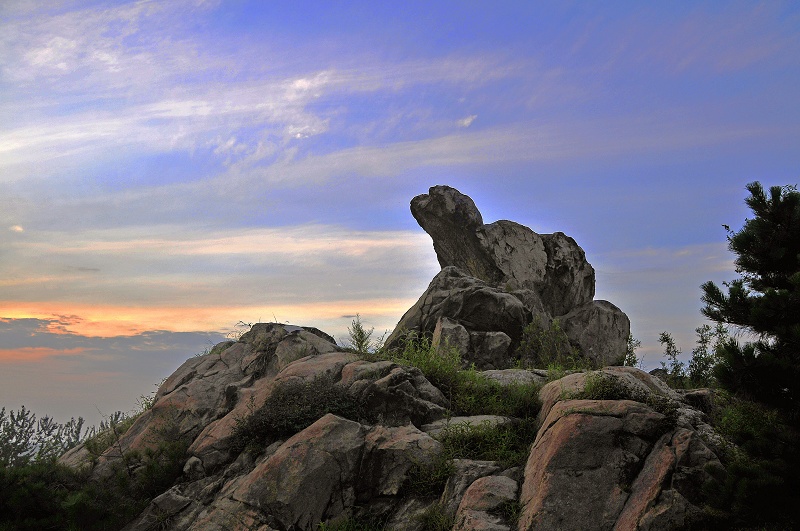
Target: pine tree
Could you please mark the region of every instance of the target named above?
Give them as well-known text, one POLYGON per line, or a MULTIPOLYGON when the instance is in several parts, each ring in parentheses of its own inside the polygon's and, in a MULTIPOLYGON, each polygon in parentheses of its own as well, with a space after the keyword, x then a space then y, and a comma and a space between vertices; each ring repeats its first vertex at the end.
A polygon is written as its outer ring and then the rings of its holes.
POLYGON ((727 228, 729 249, 738 256, 735 262, 740 278, 723 284, 727 292, 709 280, 702 285, 703 314, 715 322, 729 324, 755 336, 757 340, 743 345, 729 339, 718 348, 715 375, 719 383, 730 390, 785 410, 797 417, 800 394, 800 194, 794 186, 773 186, 766 192, 760 183, 754 182, 746 186, 750 194, 745 202, 754 214, 737 233, 727 228))

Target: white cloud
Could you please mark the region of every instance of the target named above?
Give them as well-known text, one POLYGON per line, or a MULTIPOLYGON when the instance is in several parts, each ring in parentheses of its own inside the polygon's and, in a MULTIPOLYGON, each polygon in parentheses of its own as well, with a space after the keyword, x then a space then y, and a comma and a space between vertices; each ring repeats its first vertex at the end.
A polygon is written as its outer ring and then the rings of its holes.
POLYGON ((463 128, 467 128, 474 122, 477 117, 477 115, 471 115, 457 121, 458 126, 463 128))
POLYGON ((24 228, 22 226, 18 225, 13 225, 9 227, 9 231, 13 232, 20 233, 24 232, 24 228))

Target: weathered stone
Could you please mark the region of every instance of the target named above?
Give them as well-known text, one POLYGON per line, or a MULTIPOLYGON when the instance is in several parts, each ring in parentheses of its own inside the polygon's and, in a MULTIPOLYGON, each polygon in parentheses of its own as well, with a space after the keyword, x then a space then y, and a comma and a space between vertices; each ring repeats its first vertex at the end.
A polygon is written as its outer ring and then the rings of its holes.
POLYGON ((372 362, 365 360, 356 360, 344 366, 341 373, 340 385, 346 388, 350 388, 355 382, 362 381, 374 381, 385 376, 394 369, 398 367, 396 363, 386 360, 372 362))
POLYGON ((637 402, 600 400, 570 400, 557 403, 551 409, 538 433, 527 462, 520 500, 523 505, 519 530, 545 529, 580 530, 611 529, 629 497, 625 486, 631 484, 654 442, 663 431, 664 416, 637 402))
POLYGON ((343 368, 348 364, 358 360, 357 355, 347 352, 333 352, 325 354, 305 356, 291 363, 275 376, 275 382, 294 380, 310 381, 322 377, 327 377, 336 380, 340 379, 343 368))
POLYGON ((281 528, 311 529, 323 520, 334 517, 355 503, 355 479, 364 445, 365 429, 358 423, 328 414, 288 440, 268 459, 257 466, 239 485, 231 497, 236 500, 258 509, 266 514, 281 528))
POLYGON ((503 476, 487 476, 475 480, 466 491, 456 513, 454 531, 510 531, 510 525, 500 516, 492 513, 504 504, 516 501, 518 486, 513 479, 503 476))
POLYGON ((388 530, 417 531, 429 531, 423 524, 422 517, 437 501, 428 499, 419 499, 415 497, 411 497, 399 503, 399 507, 389 520, 386 526, 388 530))
POLYGON ((502 281, 508 291, 523 289, 531 289, 538 292, 547 275, 547 269, 548 257, 542 237, 529 228, 514 222, 505 220, 501 220, 490 224, 480 226, 476 230, 479 243, 482 251, 489 255, 496 268, 502 273, 502 281))
POLYGON ((278 372, 283 369, 291 363, 307 356, 314 356, 342 350, 334 344, 323 339, 317 335, 305 330, 297 330, 279 342, 275 350, 275 361, 278 372))
POLYGON ((584 252, 572 238, 560 232, 556 232, 552 234, 542 236, 548 258, 546 279, 539 290, 539 294, 546 307, 551 310, 551 314, 555 316, 563 315, 576 307, 589 302, 593 299, 595 292, 595 273, 593 268, 586 260, 584 252))
POLYGON ((442 494, 440 498, 440 502, 445 513, 450 516, 454 517, 464 495, 467 489, 476 479, 490 475, 500 471, 499 465, 493 461, 483 461, 464 459, 453 459, 454 473, 449 477, 442 494))
POLYGON ((357 398, 371 414, 382 423, 388 425, 399 425, 411 422, 418 426, 446 416, 448 403, 442 392, 430 384, 419 369, 396 366, 387 375, 377 380, 369 382, 362 380, 351 386, 349 392, 357 398))
POLYGON ((701 516, 700 509, 692 504, 702 501, 701 488, 711 477, 709 471, 721 466, 717 458, 706 446, 695 432, 680 428, 665 435, 654 446, 641 471, 632 485, 629 500, 618 518, 615 529, 685 529, 701 516))
POLYGON ((679 392, 687 403, 693 407, 707 414, 711 414, 715 407, 715 394, 714 389, 704 388, 679 391, 679 392))
POLYGON ((359 498, 366 500, 379 496, 393 496, 397 495, 407 478, 410 469, 416 465, 430 464, 437 455, 441 453, 441 443, 412 425, 393 427, 379 426, 375 426, 366 436, 363 459, 358 475, 359 498))
POLYGON ((183 472, 186 477, 193 480, 196 480, 206 476, 206 473, 201 460, 198 457, 192 456, 186 462, 183 469, 183 472))
POLYGON ((592 362, 594 366, 609 365, 619 360, 626 352, 627 342, 630 332, 630 322, 627 315, 614 305, 607 301, 597 300, 578 306, 565 315, 559 318, 562 328, 572 344, 578 347, 581 355, 592 362))
POLYGON ((502 370, 486 370, 481 372, 484 376, 503 385, 522 384, 529 384, 533 383, 541 385, 545 384, 547 380, 547 370, 504 369, 502 370))
POLYGON ((455 267, 446 267, 431 281, 430 285, 414 306, 406 312, 386 342, 389 347, 398 345, 409 331, 419 334, 432 334, 439 319, 445 317, 457 322, 471 331, 501 331, 513 339, 520 338, 524 327, 530 319, 529 313, 518 298, 468 275, 455 267))
POLYGON ((471 348, 463 360, 468 364, 473 365, 478 369, 482 370, 491 369, 497 369, 507 367, 510 359, 509 351, 512 343, 511 338, 506 334, 502 332, 473 332, 469 334, 471 348))
POLYGON ((441 267, 455 266, 467 272, 472 276, 490 282, 499 282, 503 275, 483 250, 475 231, 484 224, 481 215, 471 198, 448 186, 433 186, 428 193, 417 196, 411 200, 411 213, 420 225, 432 238, 435 251, 441 267))
POLYGON ((509 367, 513 350, 521 339, 522 329, 536 316, 541 316, 548 322, 555 317, 560 317, 572 346, 598 366, 614 361, 624 354, 630 326, 627 316, 609 302, 592 300, 595 292, 595 273, 584 252, 573 239, 559 232, 541 235, 520 224, 504 220, 484 225, 479 212, 470 198, 447 186, 433 186, 429 192, 412 199, 412 214, 431 237, 442 269, 416 304, 406 312, 386 342, 389 348, 399 347, 406 334, 417 336, 435 334, 437 345, 445 338, 458 349, 466 363, 475 363, 478 368, 493 369, 509 367), (511 338, 507 346, 493 339, 487 343, 484 333, 501 332, 511 338), (519 308, 508 300, 509 296, 519 302, 519 308), (464 332, 470 335, 469 343, 464 332))
POLYGON ((470 334, 462 325, 446 317, 440 317, 436 323, 431 340, 431 346, 439 351, 448 348, 453 348, 457 350, 463 359, 470 355, 471 347, 470 334))
POLYGON ((473 201, 467 196, 448 186, 434 186, 425 194, 415 197, 411 203, 412 214, 424 230, 431 236, 441 268, 455 266, 475 277, 495 286, 503 286, 510 291, 524 289, 535 290, 551 315, 563 315, 575 307, 591 301, 594 295, 594 270, 586 260, 584 251, 570 238, 562 233, 539 235, 526 226, 504 220, 484 225, 480 214, 473 201))
POLYGON ((539 395, 542 405, 539 415, 540 422, 549 414, 550 410, 558 401, 567 399, 584 390, 588 378, 599 375, 618 379, 620 384, 629 388, 632 393, 645 397, 651 394, 676 402, 680 402, 680 396, 661 380, 637 368, 631 367, 618 367, 606 367, 598 371, 581 372, 570 374, 558 380, 546 384, 540 391, 539 395))

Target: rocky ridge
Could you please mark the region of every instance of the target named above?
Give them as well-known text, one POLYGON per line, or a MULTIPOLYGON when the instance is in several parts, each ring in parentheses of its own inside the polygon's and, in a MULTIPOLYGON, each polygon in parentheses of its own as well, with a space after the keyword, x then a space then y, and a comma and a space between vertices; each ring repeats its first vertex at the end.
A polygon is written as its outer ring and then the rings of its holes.
MULTIPOLYGON (((177 440, 186 442, 178 479, 125 528, 129 530, 310 530, 347 521, 380 522, 380 529, 426 530, 425 516, 435 511, 456 530, 567 529, 583 530, 684 529, 704 519, 702 485, 724 474, 716 445, 723 443, 706 422, 705 413, 692 407, 660 380, 634 367, 611 367, 570 374, 550 382, 544 369, 507 369, 514 344, 536 314, 566 319, 585 343, 604 322, 617 322, 615 333, 627 332, 627 318, 611 304, 593 300, 593 271, 575 242, 563 235, 546 238, 510 221, 484 226, 470 199, 449 188, 435 186, 429 195, 412 202, 412 213, 432 236, 442 269, 420 300, 402 319, 399 328, 451 338, 466 359, 483 360, 477 376, 503 388, 529 389, 541 407, 535 420, 499 415, 458 415, 448 389, 435 386, 419 368, 342 348, 330 336, 314 328, 260 322, 238 340, 221 343, 204 355, 189 359, 159 387, 153 406, 97 458, 83 444, 61 457, 61 463, 90 470, 90 481, 112 476, 124 466, 129 474, 138 475, 145 465, 129 457, 177 440), (453 426, 491 428, 533 422, 526 460, 516 463, 445 456, 444 433, 453 426), (288 424, 302 403, 275 400, 288 389, 313 389, 312 403, 330 400, 331 407, 295 430, 261 430, 260 437, 243 440, 249 420, 273 416, 288 424), (421 472, 437 469, 448 472, 442 481, 425 490, 414 486, 421 472), (444 225, 424 216, 431 211, 446 212, 444 225), (592 309, 605 305, 613 320, 592 309), (575 311, 585 316, 582 321, 565 318, 575 311)), ((607 360, 612 338, 598 348, 581 351, 607 360)))

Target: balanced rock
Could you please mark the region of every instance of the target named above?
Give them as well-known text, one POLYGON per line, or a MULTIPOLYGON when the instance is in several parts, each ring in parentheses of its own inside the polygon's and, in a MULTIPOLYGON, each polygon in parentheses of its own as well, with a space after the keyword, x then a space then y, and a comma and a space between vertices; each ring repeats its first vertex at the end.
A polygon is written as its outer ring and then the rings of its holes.
POLYGON ((487 225, 483 225, 481 215, 471 198, 448 186, 433 186, 428 193, 415 197, 411 203, 412 214, 426 232, 432 237, 438 261, 442 267, 454 266, 492 285, 505 287, 509 290, 528 289, 536 291, 551 315, 563 315, 573 308, 592 300, 595 288, 594 269, 586 260, 584 251, 572 239, 561 233, 541 235, 520 224, 503 220, 487 225))
POLYGON ((606 301, 594 301, 595 273, 584 252, 573 239, 562 233, 538 234, 526 226, 507 220, 486 224, 472 199, 449 186, 434 186, 426 193, 411 200, 411 214, 430 236, 442 270, 432 281, 417 303, 405 313, 385 344, 390 347, 397 347, 408 333, 417 336, 432 335, 434 344, 456 348, 466 364, 473 364, 480 369, 503 369, 512 365, 515 352, 523 340, 523 329, 539 315, 541 322, 551 323, 557 318, 575 352, 596 366, 612 363, 624 355, 630 330, 630 320, 618 307, 606 301))

